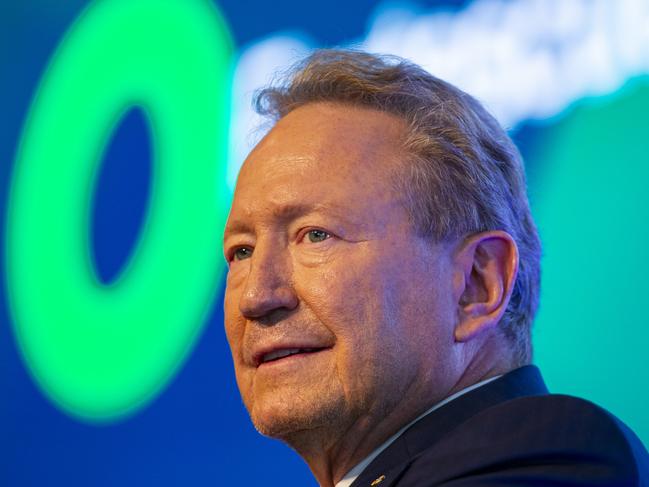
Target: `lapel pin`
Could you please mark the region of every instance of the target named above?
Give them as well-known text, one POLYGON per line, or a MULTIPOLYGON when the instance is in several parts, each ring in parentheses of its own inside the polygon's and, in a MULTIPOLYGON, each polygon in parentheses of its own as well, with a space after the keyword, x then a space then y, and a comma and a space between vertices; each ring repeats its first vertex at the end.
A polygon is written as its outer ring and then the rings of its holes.
POLYGON ((385 475, 381 475, 381 476, 377 478, 373 481, 371 482, 370 487, 374 487, 379 484, 386 478, 385 475))

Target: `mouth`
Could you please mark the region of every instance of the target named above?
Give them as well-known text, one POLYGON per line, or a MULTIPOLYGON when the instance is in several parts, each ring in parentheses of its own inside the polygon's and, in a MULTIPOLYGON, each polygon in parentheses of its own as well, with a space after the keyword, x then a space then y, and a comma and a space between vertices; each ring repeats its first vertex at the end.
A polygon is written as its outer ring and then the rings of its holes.
POLYGON ((272 364, 287 361, 294 359, 305 357, 327 349, 330 347, 319 347, 317 348, 287 348, 277 349, 262 353, 257 354, 255 357, 255 363, 257 367, 267 364, 272 364))

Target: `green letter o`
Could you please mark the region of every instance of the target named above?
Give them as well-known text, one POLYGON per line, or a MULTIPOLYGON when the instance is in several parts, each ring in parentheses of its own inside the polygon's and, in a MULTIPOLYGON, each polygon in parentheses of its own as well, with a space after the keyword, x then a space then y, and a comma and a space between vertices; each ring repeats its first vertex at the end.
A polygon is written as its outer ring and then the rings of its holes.
POLYGON ((33 376, 48 396, 69 413, 90 420, 111 420, 135 410, 159 393, 190 351, 211 306, 223 270, 220 241, 228 200, 225 178, 232 45, 223 21, 208 0, 100 0, 90 5, 65 36, 44 76, 27 119, 14 170, 8 208, 6 260, 10 307, 18 343, 33 376), (89 226, 91 202, 104 147, 123 114, 138 105, 147 116, 153 140, 153 175, 150 208, 135 249, 118 279, 109 285, 100 284, 91 260, 89 226))

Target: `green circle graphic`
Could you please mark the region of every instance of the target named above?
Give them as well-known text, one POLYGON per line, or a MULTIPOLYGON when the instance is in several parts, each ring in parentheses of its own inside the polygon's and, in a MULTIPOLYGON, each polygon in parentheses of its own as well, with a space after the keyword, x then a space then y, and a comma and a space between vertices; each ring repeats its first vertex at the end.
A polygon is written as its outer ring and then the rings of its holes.
POLYGON ((223 270, 220 240, 229 198, 225 178, 232 57, 232 43, 221 16, 207 0, 101 0, 91 4, 68 31, 42 79, 25 126, 15 165, 8 207, 6 254, 10 309, 19 346, 36 381, 53 401, 73 416, 96 421, 112 420, 135 411, 159 393, 187 356, 200 331, 216 293, 223 270), (153 172, 149 210, 138 241, 126 266, 115 281, 105 286, 99 280, 91 258, 90 243, 91 205, 103 151, 121 117, 132 107, 140 107, 146 115, 152 136, 153 172))

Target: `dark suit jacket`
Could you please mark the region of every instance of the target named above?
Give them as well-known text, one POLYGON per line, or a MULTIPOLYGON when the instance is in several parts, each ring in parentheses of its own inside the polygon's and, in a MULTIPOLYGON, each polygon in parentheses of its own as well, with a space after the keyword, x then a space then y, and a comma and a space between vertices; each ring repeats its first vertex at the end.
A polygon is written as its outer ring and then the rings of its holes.
POLYGON ((538 369, 533 366, 525 366, 463 395, 429 414, 413 425, 375 459, 359 476, 351 487, 390 487, 424 487, 441 485, 452 487, 488 486, 649 486, 649 455, 635 434, 607 411, 587 401, 570 396, 549 394, 538 369))

